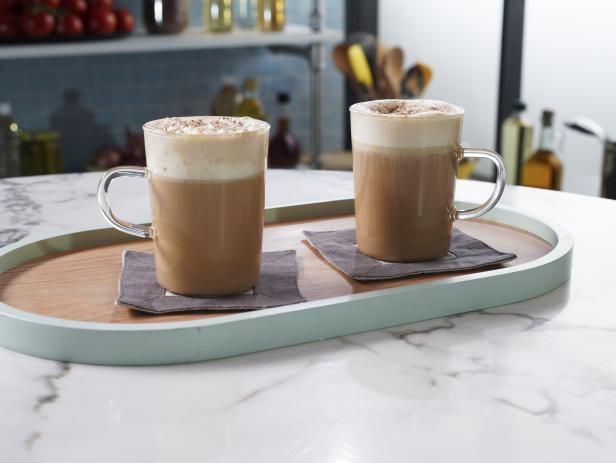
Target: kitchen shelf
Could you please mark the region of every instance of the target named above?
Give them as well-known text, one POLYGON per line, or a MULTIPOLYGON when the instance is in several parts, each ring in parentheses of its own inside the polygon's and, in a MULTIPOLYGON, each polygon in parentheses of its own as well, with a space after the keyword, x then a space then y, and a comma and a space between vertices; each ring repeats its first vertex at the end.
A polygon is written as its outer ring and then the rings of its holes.
POLYGON ((310 26, 288 25, 281 32, 267 32, 238 30, 228 33, 206 33, 202 27, 193 27, 178 35, 148 35, 143 31, 137 31, 126 38, 95 41, 74 42, 0 45, 0 61, 5 60, 120 54, 165 52, 170 51, 256 47, 268 47, 273 53, 288 53, 305 59, 309 66, 310 86, 311 167, 321 168, 322 134, 322 74, 325 67, 324 44, 344 41, 343 31, 326 29, 323 20, 324 0, 311 0, 309 19, 310 26))
POLYGON ((96 41, 76 42, 0 45, 0 59, 21 59, 71 56, 159 52, 181 50, 211 49, 270 46, 303 46, 316 43, 330 43, 342 41, 344 36, 342 31, 325 29, 317 32, 313 31, 307 26, 293 25, 287 25, 283 32, 238 31, 216 34, 204 32, 203 27, 194 27, 181 34, 175 35, 148 35, 144 32, 137 31, 132 35, 125 38, 96 41))

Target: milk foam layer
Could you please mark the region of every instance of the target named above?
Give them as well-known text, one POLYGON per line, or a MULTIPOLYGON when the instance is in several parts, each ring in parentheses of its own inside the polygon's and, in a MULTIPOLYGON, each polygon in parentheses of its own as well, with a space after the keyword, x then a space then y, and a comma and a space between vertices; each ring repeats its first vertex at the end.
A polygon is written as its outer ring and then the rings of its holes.
POLYGON ((168 118, 149 122, 144 125, 147 166, 152 175, 181 180, 230 180, 254 176, 264 171, 266 167, 269 127, 268 123, 250 118, 240 118, 200 116, 196 117, 168 118))
POLYGON ((144 127, 148 130, 162 134, 202 134, 206 135, 227 134, 235 134, 261 130, 267 126, 265 122, 248 117, 229 117, 223 116, 219 117, 201 116, 194 117, 174 117, 159 119, 146 123, 144 127))
POLYGON ((412 148, 437 148, 460 144, 460 139, 464 109, 445 102, 433 100, 375 100, 377 101, 363 102, 351 106, 351 133, 353 142, 374 147, 381 147, 407 149, 412 148))

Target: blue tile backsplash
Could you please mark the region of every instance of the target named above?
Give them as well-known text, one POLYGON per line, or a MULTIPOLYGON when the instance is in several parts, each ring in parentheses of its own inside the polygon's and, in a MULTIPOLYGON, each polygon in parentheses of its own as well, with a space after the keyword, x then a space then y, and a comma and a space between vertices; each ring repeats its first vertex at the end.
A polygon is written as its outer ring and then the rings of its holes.
MULTIPOLYGON (((310 88, 308 64, 303 59, 288 55, 276 55, 263 48, 239 48, 220 50, 198 50, 132 54, 8 60, 0 60, 0 101, 11 101, 16 119, 25 130, 67 126, 61 122, 67 113, 67 100, 70 114, 88 122, 82 136, 73 136, 69 148, 64 142, 64 167, 67 172, 84 170, 96 149, 106 144, 123 143, 125 126, 138 131, 145 121, 169 115, 206 114, 224 76, 235 76, 239 85, 246 76, 256 76, 260 84, 260 95, 267 109, 270 123, 276 124, 276 91, 291 92, 292 129, 300 138, 304 151, 310 150, 309 106, 310 88)), ((323 146, 326 151, 343 147, 343 78, 332 68, 330 47, 325 48, 327 67, 323 79, 323 146)), ((288 24, 307 24, 311 1, 307 0, 287 0, 288 24)), ((344 29, 344 0, 326 0, 326 25, 331 28, 344 29)), ((201 24, 202 1, 193 1, 191 21, 195 25, 201 24)), ((139 23, 141 2, 127 0, 116 4, 125 6, 135 12, 139 23)))

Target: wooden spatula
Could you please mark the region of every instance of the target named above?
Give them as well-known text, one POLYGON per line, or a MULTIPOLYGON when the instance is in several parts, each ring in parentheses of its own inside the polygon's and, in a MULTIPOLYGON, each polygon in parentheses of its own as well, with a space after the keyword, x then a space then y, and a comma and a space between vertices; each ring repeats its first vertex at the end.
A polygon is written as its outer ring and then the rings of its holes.
POLYGON ((432 69, 428 66, 422 63, 417 63, 407 71, 402 82, 402 93, 404 97, 411 98, 418 98, 422 96, 431 80, 433 73, 432 69))
POLYGON ((392 98, 400 98, 400 89, 404 56, 402 49, 398 47, 394 47, 387 51, 384 57, 384 62, 383 73, 386 80, 386 83, 390 90, 392 98))

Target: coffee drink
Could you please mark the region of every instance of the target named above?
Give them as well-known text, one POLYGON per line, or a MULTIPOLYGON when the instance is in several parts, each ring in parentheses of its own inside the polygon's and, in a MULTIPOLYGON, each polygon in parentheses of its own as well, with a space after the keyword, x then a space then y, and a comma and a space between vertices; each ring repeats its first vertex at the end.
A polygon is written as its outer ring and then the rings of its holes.
POLYGON ((152 216, 151 236, 154 241, 157 282, 164 288, 179 294, 217 296, 242 293, 251 289, 259 279, 264 215, 264 185, 269 127, 267 123, 248 118, 204 117, 163 118, 144 125, 152 216))
POLYGON ((361 252, 371 257, 387 261, 406 262, 428 260, 446 255, 449 248, 453 223, 456 217, 454 206, 455 181, 458 162, 463 155, 460 143, 463 109, 451 104, 427 100, 381 100, 355 104, 351 108, 351 130, 352 134, 357 244, 361 252))

